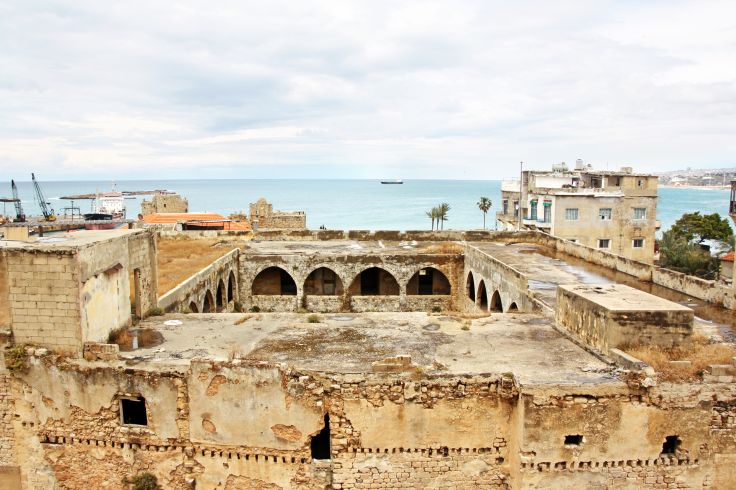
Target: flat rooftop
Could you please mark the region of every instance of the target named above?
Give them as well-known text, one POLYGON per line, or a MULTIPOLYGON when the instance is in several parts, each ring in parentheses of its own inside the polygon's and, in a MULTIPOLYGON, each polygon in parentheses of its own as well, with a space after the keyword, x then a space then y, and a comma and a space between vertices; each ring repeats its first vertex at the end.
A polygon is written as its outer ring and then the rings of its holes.
POLYGON ((674 302, 641 291, 623 284, 591 285, 581 285, 560 285, 561 289, 572 293, 590 302, 600 306, 610 311, 650 312, 659 311, 693 312, 692 309, 674 302))
POLYGON ((320 323, 308 323, 306 314, 288 313, 232 314, 170 314, 145 320, 138 327, 155 329, 164 336, 163 343, 153 347, 120 353, 122 357, 138 367, 186 369, 192 359, 226 360, 230 357, 287 364, 301 370, 348 374, 372 372, 372 362, 398 355, 410 355, 413 363, 427 373, 458 375, 492 373, 499 374, 512 372, 523 385, 555 385, 622 384, 612 368, 558 333, 545 317, 532 314, 496 314, 471 320, 455 316, 446 316, 415 312, 398 313, 329 314, 320 316, 320 323), (172 320, 182 323, 175 325, 165 325, 172 320))
POLYGON ((143 232, 143 230, 129 229, 126 228, 122 229, 100 230, 80 230, 50 234, 43 237, 33 237, 28 241, 20 241, 0 239, 0 248, 17 249, 52 250, 58 250, 82 248, 96 243, 110 240, 124 236, 143 232))
POLYGON ((265 255, 313 254, 330 255, 341 255, 348 254, 352 255, 401 254, 456 254, 464 252, 462 246, 459 242, 438 241, 413 241, 392 242, 379 240, 373 241, 343 240, 315 241, 261 241, 256 237, 240 248, 244 254, 265 255))

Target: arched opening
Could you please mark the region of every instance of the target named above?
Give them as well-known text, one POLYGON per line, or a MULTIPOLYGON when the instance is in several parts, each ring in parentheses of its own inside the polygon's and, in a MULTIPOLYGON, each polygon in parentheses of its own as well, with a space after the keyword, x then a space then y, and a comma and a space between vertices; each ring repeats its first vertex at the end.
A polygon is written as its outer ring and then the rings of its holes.
POLYGON ((217 289, 216 300, 216 308, 218 312, 223 310, 223 307, 226 302, 226 292, 224 283, 222 279, 220 279, 217 289))
POLYGON ((272 266, 265 269, 259 273, 253 281, 252 290, 252 295, 297 295, 297 289, 295 281, 289 273, 279 267, 272 266))
POLYGON ((204 313, 209 313, 213 311, 214 305, 214 299, 211 291, 207 290, 204 300, 202 311, 204 313))
POLYGON ((306 295, 343 295, 343 285, 341 280, 333 270, 325 267, 320 267, 310 273, 305 281, 304 290, 306 295))
POLYGON ((353 281, 349 289, 351 295, 369 296, 380 295, 399 295, 399 286, 397 281, 392 274, 381 268, 377 267, 371 267, 361 272, 353 281))
POLYGON ((468 298, 474 303, 476 299, 476 294, 474 278, 472 272, 469 272, 466 282, 466 289, 468 298))
POLYGON ((228 278, 227 293, 227 302, 229 303, 233 301, 234 300, 235 292, 234 290, 235 286, 235 276, 233 272, 231 270, 228 278))
POLYGON ((190 301, 189 308, 190 312, 194 313, 198 313, 198 309, 197 305, 193 300, 191 303, 190 301))
POLYGON ((488 309, 488 297, 485 284, 481 278, 478 289, 478 297, 479 305, 482 310, 487 311, 488 309))
POLYGON ((451 288, 450 283, 444 273, 432 267, 428 267, 420 270, 412 276, 407 285, 407 295, 447 295, 451 294, 451 288))
POLYGON ((491 299, 490 308, 491 311, 499 312, 503 312, 503 307, 500 295, 500 293, 496 290, 493 294, 491 299))
POLYGON ((519 312, 517 304, 514 302, 512 302, 509 307, 508 310, 508 312, 519 312))

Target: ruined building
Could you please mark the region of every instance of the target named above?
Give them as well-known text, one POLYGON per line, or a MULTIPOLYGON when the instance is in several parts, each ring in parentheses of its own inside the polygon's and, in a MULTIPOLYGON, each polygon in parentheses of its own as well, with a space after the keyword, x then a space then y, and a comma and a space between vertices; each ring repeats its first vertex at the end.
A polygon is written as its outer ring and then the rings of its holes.
POLYGON ((251 225, 254 230, 261 229, 306 229, 306 214, 302 211, 273 211, 273 205, 267 202, 265 198, 261 198, 256 202, 250 204, 249 208, 251 225))
POLYGON ((144 199, 141 202, 141 215, 151 215, 159 213, 189 213, 188 200, 175 193, 162 193, 158 192, 152 196, 150 201, 144 199))
POLYGON ((596 171, 578 161, 577 169, 570 171, 565 164, 558 165, 551 171, 523 171, 521 181, 506 181, 502 183, 502 209, 496 216, 505 229, 537 229, 555 236, 595 248, 606 250, 624 257, 651 263, 654 258, 655 233, 660 224, 656 221, 657 187, 657 175, 635 174, 627 167, 618 172, 596 171))
POLYGON ((0 489, 125 489, 130 479, 150 472, 164 489, 563 488, 733 488, 736 475, 736 368, 731 362, 705 366, 705 372, 671 380, 630 354, 635 346, 695 346, 703 332, 713 335, 716 322, 699 319, 689 306, 708 301, 713 312, 735 307, 732 290, 538 232, 260 232, 252 242, 245 234, 238 246, 163 295, 157 291, 157 240, 153 230, 83 231, 30 242, 0 242, 0 489), (129 344, 119 341, 121 328, 134 323, 129 344))

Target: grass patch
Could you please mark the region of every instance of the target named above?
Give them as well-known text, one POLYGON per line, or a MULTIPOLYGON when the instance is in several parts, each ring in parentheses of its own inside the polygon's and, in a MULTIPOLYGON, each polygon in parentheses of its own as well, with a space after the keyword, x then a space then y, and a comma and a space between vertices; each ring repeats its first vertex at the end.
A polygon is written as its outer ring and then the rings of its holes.
MULTIPOLYGON (((127 328, 119 328, 110 332, 108 336, 108 343, 113 343, 118 345, 121 351, 128 351, 132 350, 133 332, 127 328)), ((139 348, 143 348, 152 347, 160 344, 163 342, 163 338, 162 334, 154 329, 146 328, 138 331, 138 344, 139 348)))
POLYGON ((711 364, 731 364, 732 357, 736 356, 736 349, 732 345, 720 343, 712 344, 704 337, 700 335, 693 335, 691 345, 674 347, 644 346, 633 347, 625 349, 626 352, 650 365, 657 373, 660 380, 673 382, 695 380, 700 378, 704 370, 711 364), (672 366, 669 361, 690 361, 690 366, 672 366))
POLYGON ((158 288, 159 294, 164 294, 186 279, 237 247, 228 243, 213 239, 195 239, 187 237, 160 237, 157 244, 158 248, 157 260, 158 272, 158 288))

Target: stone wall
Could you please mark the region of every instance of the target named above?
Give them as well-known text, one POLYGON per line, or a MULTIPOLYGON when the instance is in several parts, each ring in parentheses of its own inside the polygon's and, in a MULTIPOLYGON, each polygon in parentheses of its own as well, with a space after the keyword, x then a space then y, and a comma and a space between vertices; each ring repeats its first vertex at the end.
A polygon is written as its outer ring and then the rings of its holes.
POLYGON ((30 357, 30 372, 8 378, 15 400, 14 433, 13 445, 26 486, 84 488, 94 485, 122 489, 122 479, 146 470, 155 474, 164 488, 215 488, 397 488, 477 487, 482 488, 605 488, 618 485, 648 488, 726 488, 733 475, 733 456, 736 452, 736 384, 673 384, 647 388, 617 384, 566 386, 519 386, 511 375, 456 376, 418 373, 396 374, 333 374, 297 371, 268 363, 237 360, 230 362, 193 361, 189 370, 121 369, 48 356, 30 357), (120 396, 144 396, 149 422, 147 426, 131 426, 121 423, 120 396), (309 441, 321 431, 326 414, 330 419, 330 459, 313 459, 309 441), (667 438, 676 436, 679 442, 671 454, 664 454, 667 438), (581 436, 575 445, 565 441, 569 435, 581 436))
POLYGON ((251 203, 249 207, 251 224, 254 229, 306 229, 306 214, 302 211, 287 212, 279 211, 273 211, 273 206, 262 197, 255 203, 251 203))
POLYGON ((480 290, 482 281, 486 291, 485 310, 490 311, 494 305, 492 301, 494 293, 498 292, 501 302, 502 311, 507 312, 512 304, 516 305, 518 311, 532 311, 534 306, 529 296, 527 278, 515 269, 473 246, 466 244, 464 278, 463 283, 465 287, 462 291, 462 301, 471 311, 479 309, 483 300, 480 290), (469 295, 467 289, 471 277, 475 291, 475 302, 466 301, 469 295))
POLYGON ((150 201, 144 199, 141 202, 141 214, 148 215, 158 213, 189 213, 188 200, 183 198, 178 194, 162 194, 158 193, 152 196, 150 201))
POLYGON ((179 311, 192 311, 191 304, 196 305, 196 312, 204 312, 205 298, 209 295, 212 307, 217 309, 218 293, 218 288, 224 296, 219 298, 222 305, 219 311, 233 311, 238 289, 238 270, 239 250, 235 249, 214 261, 213 263, 191 276, 158 299, 158 307, 166 312, 179 311), (232 291, 232 298, 228 297, 228 291, 232 291))
POLYGON ((455 308, 455 299, 462 267, 462 258, 461 254, 373 255, 312 255, 292 254, 275 256, 240 253, 240 300, 245 310, 257 306, 264 311, 276 311, 285 306, 290 312, 302 307, 315 311, 411 311, 418 305, 425 306, 443 305, 451 309, 455 308), (416 295, 407 295, 407 285, 415 274, 428 266, 438 270, 448 279, 452 293, 440 299, 416 295), (342 285, 336 290, 343 293, 327 296, 305 294, 305 283, 312 272, 322 267, 332 270, 342 285), (359 275, 362 271, 377 266, 385 271, 382 276, 385 283, 396 281, 399 286, 383 287, 383 292, 389 295, 363 296, 359 294, 359 275), (282 268, 296 283, 296 296, 280 296, 279 273, 274 267, 282 268), (272 270, 270 286, 262 284, 263 274, 269 274, 272 270), (258 278, 258 285, 254 294, 253 283, 258 278), (273 294, 263 294, 268 291, 271 286, 273 294))
POLYGON ((157 267, 157 247, 156 234, 153 230, 128 236, 128 268, 129 272, 134 272, 137 268, 140 272, 140 277, 137 285, 140 289, 138 297, 140 303, 137 309, 138 316, 146 316, 149 311, 157 306, 158 298, 158 285, 157 280, 158 276, 157 267))

